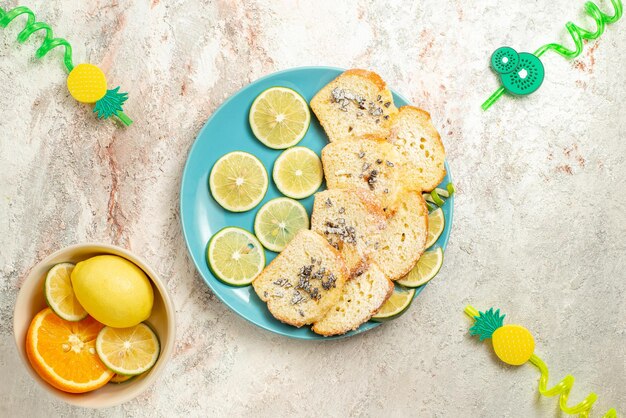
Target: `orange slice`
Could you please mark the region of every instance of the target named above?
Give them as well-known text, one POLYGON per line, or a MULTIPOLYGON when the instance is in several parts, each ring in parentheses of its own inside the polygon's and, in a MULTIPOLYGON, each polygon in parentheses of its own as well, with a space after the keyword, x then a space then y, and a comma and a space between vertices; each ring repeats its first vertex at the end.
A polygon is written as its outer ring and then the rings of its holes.
POLYGON ((100 361, 95 349, 95 344, 98 333, 105 326, 89 316, 82 320, 75 322, 66 321, 57 316, 50 308, 46 308, 37 314, 31 322, 26 339, 26 351, 31 364, 37 373, 49 384, 62 391, 73 393, 81 393, 98 389, 107 383, 115 373, 107 369, 105 365, 100 361))

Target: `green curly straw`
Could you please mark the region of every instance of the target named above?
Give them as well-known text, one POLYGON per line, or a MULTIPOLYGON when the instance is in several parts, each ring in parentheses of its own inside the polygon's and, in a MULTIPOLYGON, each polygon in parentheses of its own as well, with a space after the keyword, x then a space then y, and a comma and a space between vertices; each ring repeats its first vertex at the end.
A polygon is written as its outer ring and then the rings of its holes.
MULTIPOLYGON (((72 48, 68 41, 62 38, 55 38, 52 29, 48 24, 41 22, 37 22, 35 14, 28 8, 23 6, 19 6, 7 12, 0 7, 0 27, 5 28, 16 18, 21 15, 26 15, 27 19, 25 27, 19 34, 17 39, 19 43, 24 43, 34 33, 41 30, 45 30, 45 36, 42 44, 35 53, 36 58, 42 58, 54 48, 61 47, 65 47, 64 58, 64 63, 69 74, 74 68, 72 57, 72 48)), ((127 127, 133 122, 121 109, 121 107, 116 108, 113 114, 119 118, 127 127)), ((97 107, 94 111, 99 118, 103 117, 108 113, 103 111, 97 107)), ((118 100, 115 104, 120 106, 127 99, 124 95, 121 100, 118 100)), ((117 93, 118 88, 110 92, 117 93)))
POLYGON ((18 36, 18 42, 23 43, 35 32, 41 30, 45 30, 45 38, 42 44, 35 54, 37 58, 41 58, 46 55, 49 51, 57 47, 64 46, 65 48, 64 63, 69 73, 74 67, 72 60, 72 48, 67 40, 60 38, 55 38, 51 27, 45 23, 36 21, 36 17, 32 11, 26 7, 21 6, 13 9, 7 12, 0 8, 0 27, 6 28, 9 23, 17 17, 23 14, 27 16, 27 21, 25 27, 18 36))
MULTIPOLYGON (((619 20, 622 15, 623 9, 621 0, 611 0, 615 12, 612 17, 602 12, 597 5, 590 1, 585 3, 585 11, 596 21, 597 27, 596 31, 592 32, 582 28, 571 21, 566 23, 566 27, 572 38, 575 45, 575 49, 571 50, 559 44, 553 43, 547 44, 536 50, 533 54, 539 58, 547 51, 552 50, 569 60, 577 57, 582 53, 583 47, 583 39, 592 40, 596 39, 603 34, 606 24, 611 24, 619 20)), ((505 88, 500 86, 481 106, 482 110, 486 110, 494 104, 505 92, 505 88)))

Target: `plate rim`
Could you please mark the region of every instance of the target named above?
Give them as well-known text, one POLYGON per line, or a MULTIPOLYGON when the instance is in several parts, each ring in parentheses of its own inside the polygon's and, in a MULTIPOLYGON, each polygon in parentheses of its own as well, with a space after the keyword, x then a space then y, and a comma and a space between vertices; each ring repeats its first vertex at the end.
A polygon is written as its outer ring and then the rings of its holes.
MULTIPOLYGON (((356 330, 340 335, 316 338, 291 334, 284 331, 270 328, 241 313, 220 295, 202 273, 201 269, 192 252, 188 235, 185 228, 183 204, 183 189, 186 182, 190 157, 198 144, 199 139, 215 117, 221 108, 225 106, 243 91, 255 84, 279 75, 296 71, 309 70, 328 70, 340 73, 345 72, 344 68, 329 66, 298 66, 270 73, 252 81, 240 88, 217 106, 196 135, 194 140, 187 153, 186 160, 184 165, 179 187, 179 200, 178 205, 180 217, 180 225, 188 255, 192 260, 197 273, 215 296, 233 312, 242 318, 256 326, 269 332, 297 340, 324 341, 342 339, 362 334, 383 324, 383 322, 376 323, 371 328, 361 331, 356 330)), ((449 220, 445 223, 450 227, 445 229, 442 235, 444 256, 451 231, 453 222, 455 194, 445 200, 450 202, 450 209, 449 220)), ((412 102, 393 88, 389 87, 390 91, 409 105, 413 106, 412 102)), ((453 183, 447 158, 444 161, 446 173, 450 183, 453 183)), ((421 293, 428 283, 417 288, 413 300, 421 293)))

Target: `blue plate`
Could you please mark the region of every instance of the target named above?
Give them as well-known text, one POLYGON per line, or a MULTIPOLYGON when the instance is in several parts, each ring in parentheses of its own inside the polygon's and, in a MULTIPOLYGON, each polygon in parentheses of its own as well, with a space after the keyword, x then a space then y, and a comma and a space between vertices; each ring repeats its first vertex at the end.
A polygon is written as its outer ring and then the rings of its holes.
MULTIPOLYGON (((281 323, 272 316, 264 303, 257 296, 251 286, 237 288, 227 285, 216 279, 209 269, 206 260, 206 246, 212 234, 227 226, 237 226, 252 232, 255 213, 264 203, 274 198, 282 196, 272 181, 264 199, 256 208, 244 213, 232 213, 225 210, 211 197, 208 185, 209 172, 217 159, 229 152, 239 150, 254 154, 263 162, 271 178, 273 164, 281 151, 268 148, 255 139, 248 122, 249 108, 258 94, 270 87, 279 86, 289 87, 298 92, 308 101, 323 87, 344 71, 338 68, 320 67, 302 67, 275 73, 255 81, 231 97, 212 115, 198 135, 189 153, 182 177, 180 204, 181 220, 186 244, 198 271, 212 291, 231 309, 254 324, 279 334, 300 339, 329 339, 316 334, 306 327, 297 328, 281 323)), ((326 135, 313 114, 310 127, 304 139, 297 145, 308 147, 319 154, 327 141, 326 135)), ((454 197, 450 197, 443 206, 446 222, 445 228, 436 245, 445 249, 449 237, 452 220, 454 197)), ((356 330, 343 336, 349 336, 366 331, 381 324, 369 321, 356 330)), ((393 91, 395 103, 398 107, 409 103, 404 97, 393 91)), ((313 196, 300 201, 311 215, 313 196)), ((268 263, 277 255, 273 252, 265 251, 268 263)), ((447 175, 442 184, 450 182, 449 168, 446 162, 447 175)), ((423 290, 423 286, 416 290, 416 296, 423 290)))

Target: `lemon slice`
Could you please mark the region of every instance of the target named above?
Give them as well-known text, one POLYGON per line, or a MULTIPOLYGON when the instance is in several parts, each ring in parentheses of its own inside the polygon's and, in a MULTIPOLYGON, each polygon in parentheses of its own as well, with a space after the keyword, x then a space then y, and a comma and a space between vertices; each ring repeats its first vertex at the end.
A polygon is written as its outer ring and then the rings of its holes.
POLYGON ((266 169, 258 158, 246 152, 236 151, 225 155, 216 162, 211 171, 209 181, 210 190, 216 201, 224 208, 233 212, 243 212, 251 209, 258 205, 265 195, 268 188, 268 175, 266 169))
POLYGON ((428 231, 425 249, 430 248, 437 240, 443 231, 445 225, 445 221, 443 212, 441 208, 437 208, 437 209, 430 213, 428 217, 428 231))
POLYGON ((240 228, 234 227, 226 227, 215 234, 209 242, 207 252, 207 258, 209 266, 217 278, 230 285, 241 286, 250 284, 263 269, 265 266, 265 254, 262 246, 255 236, 248 232, 240 228))
POLYGON ((281 252, 298 231, 309 228, 309 217, 303 205, 296 201, 288 198, 278 198, 271 200, 261 207, 256 216, 254 224, 254 228, 255 234, 264 247, 271 251, 277 252, 281 252))
POLYGON ((127 328, 114 328, 106 326, 99 333, 96 339, 96 351, 101 361, 111 370, 118 374, 129 376, 133 376, 138 375, 152 368, 156 362, 160 353, 160 344, 158 338, 152 329, 142 322, 135 326, 127 328))
POLYGON ((436 276, 441 268, 443 263, 443 250, 439 247, 431 251, 426 251, 420 258, 412 270, 404 277, 396 282, 397 283, 410 288, 422 286, 436 276))
POLYGON ((415 289, 408 289, 401 286, 395 286, 394 291, 391 296, 382 306, 377 313, 371 319, 377 322, 381 322, 398 317, 405 312, 412 302, 415 294, 415 289))
POLYGON ((79 321, 87 317, 88 313, 81 305, 76 297, 71 284, 71 273, 76 265, 69 263, 63 263, 55 265, 51 268, 46 277, 44 285, 44 292, 47 303, 56 315, 65 320, 70 321, 79 321))
POLYGON ((313 151, 305 147, 295 147, 285 151, 276 159, 273 169, 273 178, 276 185, 283 194, 294 199, 303 199, 315 193, 321 185, 323 180, 323 173, 322 164, 317 154, 313 151))
POLYGON ((249 122, 252 130, 257 139, 270 148, 283 149, 296 145, 305 135, 310 123, 310 113, 308 105, 302 96, 292 89, 281 87, 272 87, 259 94, 252 104, 249 115, 249 122))
POLYGON ((136 377, 137 376, 130 376, 118 374, 115 374, 108 383, 111 383, 118 384, 126 382, 136 377))

